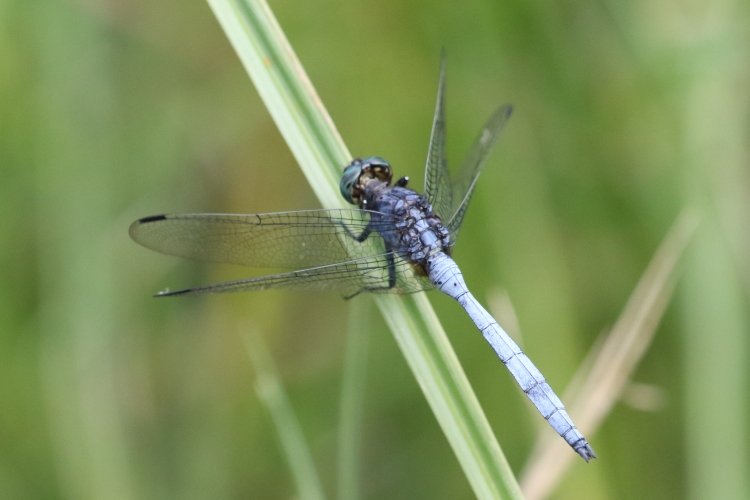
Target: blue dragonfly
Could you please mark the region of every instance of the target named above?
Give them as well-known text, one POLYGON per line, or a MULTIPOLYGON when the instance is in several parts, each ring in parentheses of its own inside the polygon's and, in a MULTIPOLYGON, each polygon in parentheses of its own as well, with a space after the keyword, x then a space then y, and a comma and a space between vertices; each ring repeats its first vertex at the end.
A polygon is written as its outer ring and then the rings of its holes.
POLYGON ((314 290, 340 290, 347 299, 362 292, 404 294, 437 288, 458 301, 541 414, 566 442, 587 461, 597 457, 539 370, 469 291, 451 252, 478 178, 490 152, 512 112, 512 106, 506 105, 496 110, 485 124, 457 173, 451 176, 447 166, 445 148, 445 61, 443 57, 440 70, 437 101, 429 146, 423 196, 408 188, 408 178, 402 177, 392 184, 392 170, 388 162, 378 156, 354 160, 345 168, 340 185, 341 194, 350 203, 360 208, 298 211, 247 215, 219 214, 176 214, 145 217, 134 222, 129 229, 131 238, 143 246, 161 253, 205 262, 226 263, 258 267, 286 267, 300 270, 215 284, 182 290, 159 292, 158 297, 205 293, 237 292, 281 287, 314 290))

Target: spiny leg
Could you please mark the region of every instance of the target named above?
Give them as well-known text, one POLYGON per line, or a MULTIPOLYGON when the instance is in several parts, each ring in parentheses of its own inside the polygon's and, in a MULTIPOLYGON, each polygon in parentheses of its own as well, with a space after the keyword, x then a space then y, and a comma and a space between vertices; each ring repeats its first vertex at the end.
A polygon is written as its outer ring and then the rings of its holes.
POLYGON ((353 298, 363 292, 385 291, 393 289, 397 283, 397 279, 395 263, 395 257, 391 250, 391 246, 386 243, 386 253, 385 257, 387 261, 388 277, 388 286, 383 286, 363 287, 353 294, 344 297, 345 301, 353 298))
POLYGON ((356 235, 350 231, 346 224, 342 223, 341 224, 348 236, 360 243, 365 241, 369 236, 373 230, 372 226, 372 222, 370 221, 360 235, 356 235))

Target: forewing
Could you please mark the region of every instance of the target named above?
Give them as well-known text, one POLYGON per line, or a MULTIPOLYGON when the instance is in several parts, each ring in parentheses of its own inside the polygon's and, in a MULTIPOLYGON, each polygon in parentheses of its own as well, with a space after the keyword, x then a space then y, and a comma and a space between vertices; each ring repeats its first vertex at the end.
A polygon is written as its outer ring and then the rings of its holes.
POLYGON ((504 105, 497 109, 483 127, 478 137, 473 144, 466 158, 453 178, 452 182, 453 202, 452 209, 448 211, 450 215, 443 219, 449 231, 453 234, 457 233, 469 204, 475 185, 484 165, 504 126, 512 112, 512 106, 504 105))
POLYGON ((227 263, 257 267, 282 267, 301 268, 322 266, 385 253, 383 241, 377 232, 386 233, 393 229, 390 217, 381 214, 379 224, 390 227, 371 227, 372 233, 360 243, 353 238, 367 229, 371 219, 366 211, 341 209, 337 210, 317 210, 248 215, 218 214, 179 214, 148 217, 134 222, 129 229, 130 236, 138 243, 157 252, 205 262, 227 263))
POLYGON ((167 296, 206 293, 222 293, 263 290, 273 288, 288 288, 300 290, 338 290, 349 296, 362 291, 378 293, 410 293, 435 288, 428 278, 416 275, 413 271, 413 266, 392 253, 374 256, 326 266, 279 274, 250 278, 189 289, 172 292, 160 292, 157 296, 167 296), (388 266, 392 259, 397 284, 391 288, 388 266))
POLYGON ((451 215, 452 199, 451 181, 447 163, 445 148, 446 141, 445 128, 445 52, 442 53, 441 60, 437 100, 433 121, 427 161, 425 172, 425 178, 424 195, 433 208, 437 215, 446 220, 451 215))

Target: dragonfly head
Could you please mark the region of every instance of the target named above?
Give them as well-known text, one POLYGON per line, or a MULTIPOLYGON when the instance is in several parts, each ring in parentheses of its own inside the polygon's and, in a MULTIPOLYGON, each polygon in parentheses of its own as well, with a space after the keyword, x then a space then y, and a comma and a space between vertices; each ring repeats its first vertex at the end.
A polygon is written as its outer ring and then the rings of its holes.
POLYGON ((392 177, 392 171, 388 162, 382 158, 378 157, 370 157, 363 160, 355 159, 345 169, 340 184, 340 190, 343 197, 351 204, 360 205, 363 200, 365 185, 374 180, 383 182, 387 185, 390 184, 392 177))

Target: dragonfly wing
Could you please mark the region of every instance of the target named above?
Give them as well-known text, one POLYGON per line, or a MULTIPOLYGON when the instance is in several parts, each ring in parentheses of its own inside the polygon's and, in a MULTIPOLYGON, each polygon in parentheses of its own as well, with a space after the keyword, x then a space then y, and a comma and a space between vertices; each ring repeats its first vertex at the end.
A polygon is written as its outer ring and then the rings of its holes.
POLYGON ((385 253, 383 241, 379 235, 394 229, 389 217, 381 213, 377 224, 389 227, 374 227, 367 212, 354 209, 317 210, 248 215, 216 214, 182 214, 153 216, 138 220, 131 225, 129 232, 133 240, 146 247, 161 253, 206 262, 226 263, 258 267, 290 267, 297 268, 316 267, 385 253), (353 236, 358 236, 367 230, 371 230, 371 234, 360 243, 353 236))
POLYGON ((206 293, 223 293, 262 290, 273 288, 288 288, 300 290, 338 290, 349 296, 362 291, 373 292, 410 293, 435 288, 428 278, 416 275, 413 271, 413 266, 390 253, 324 266, 297 271, 245 279, 171 292, 160 292, 157 296, 167 296, 206 293), (390 286, 389 262, 393 262, 396 286, 390 286))
POLYGON ((512 106, 504 105, 497 109, 485 124, 478 137, 473 144, 466 158, 452 179, 453 205, 449 216, 443 219, 449 231, 454 234, 458 231, 470 201, 475 185, 484 165, 504 126, 512 112, 512 106))
POLYGON ((437 101, 433 121, 425 175, 424 195, 438 216, 445 220, 452 215, 452 195, 450 175, 448 169, 445 148, 446 141, 445 130, 445 53, 443 52, 441 59, 437 101))

